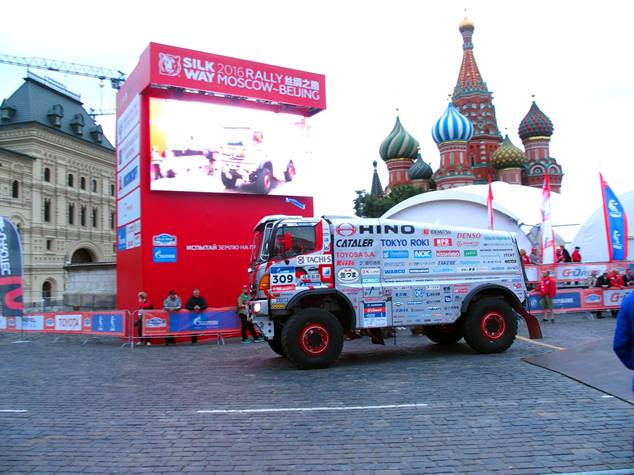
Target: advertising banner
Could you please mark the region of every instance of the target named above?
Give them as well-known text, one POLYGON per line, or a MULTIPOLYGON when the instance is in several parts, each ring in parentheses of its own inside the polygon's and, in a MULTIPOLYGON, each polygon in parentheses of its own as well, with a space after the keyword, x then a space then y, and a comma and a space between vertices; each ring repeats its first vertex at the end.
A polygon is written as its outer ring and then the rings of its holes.
MULTIPOLYGON (((604 309, 614 309, 619 307, 622 301, 633 289, 619 289, 607 290, 595 288, 596 289, 574 289, 558 290, 556 295, 553 299, 553 308, 560 311, 562 310, 571 312, 578 311, 594 311, 604 309)), ((541 298, 539 294, 534 293, 529 296, 529 311, 535 313, 540 313, 544 310, 541 305, 541 298)))
POLYGON ((16 226, 9 219, 0 216, 0 300, 1 304, 0 311, 0 315, 5 317, 14 316, 22 316, 23 308, 23 280, 22 275, 23 271, 21 242, 16 226))
POLYGON ((17 331, 66 334, 108 335, 121 337, 125 336, 126 322, 126 311, 112 311, 110 312, 79 312, 58 314, 54 313, 28 314, 22 318, 16 317, 0 317, 0 330, 11 332, 17 331))
POLYGON ((118 211, 117 216, 118 226, 122 226, 135 220, 140 219, 141 209, 140 192, 139 187, 117 202, 117 209, 118 211))
POLYGON ((144 311, 142 316, 143 322, 143 334, 148 336, 157 335, 189 335, 194 333, 199 335, 207 333, 214 334, 220 332, 240 330, 240 321, 236 313, 235 307, 228 307, 202 312, 190 312, 185 310, 177 312, 167 312, 158 310, 154 311, 144 311))
POLYGON ((597 275, 601 275, 603 272, 610 271, 614 269, 621 273, 628 268, 634 269, 634 262, 626 261, 617 264, 605 262, 589 263, 579 263, 559 264, 552 266, 525 265, 525 270, 527 281, 534 283, 538 281, 543 270, 550 270, 559 283, 578 283, 579 287, 585 285, 586 280, 590 277, 593 271, 596 271, 597 275))
POLYGON ((189 89, 275 102, 305 108, 308 116, 326 108, 325 76, 319 74, 271 65, 166 45, 150 43, 150 80, 152 84, 173 86, 189 89))
POLYGON ((627 259, 628 251, 628 226, 626 213, 617 197, 600 174, 603 203, 604 216, 608 248, 608 253, 610 257, 610 261, 618 261, 627 259))

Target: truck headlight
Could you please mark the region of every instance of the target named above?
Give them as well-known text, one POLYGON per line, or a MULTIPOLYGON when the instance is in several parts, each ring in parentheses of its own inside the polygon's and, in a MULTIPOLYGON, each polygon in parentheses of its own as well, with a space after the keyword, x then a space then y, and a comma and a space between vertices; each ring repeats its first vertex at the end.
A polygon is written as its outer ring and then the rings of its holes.
POLYGON ((253 309, 255 313, 259 313, 261 310, 261 304, 260 302, 256 302, 253 306, 253 309))

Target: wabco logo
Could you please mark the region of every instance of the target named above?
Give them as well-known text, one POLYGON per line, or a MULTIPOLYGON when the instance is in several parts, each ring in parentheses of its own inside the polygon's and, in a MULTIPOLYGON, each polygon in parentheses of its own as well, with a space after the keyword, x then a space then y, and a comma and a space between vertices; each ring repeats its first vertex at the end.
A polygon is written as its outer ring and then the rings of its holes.
POLYGON ((159 73, 163 75, 170 76, 179 76, 181 72, 181 56, 173 55, 159 52, 159 73))
POLYGON ((341 223, 343 224, 339 224, 336 228, 336 233, 341 236, 346 237, 353 235, 356 231, 356 227, 352 224, 348 223, 341 223))

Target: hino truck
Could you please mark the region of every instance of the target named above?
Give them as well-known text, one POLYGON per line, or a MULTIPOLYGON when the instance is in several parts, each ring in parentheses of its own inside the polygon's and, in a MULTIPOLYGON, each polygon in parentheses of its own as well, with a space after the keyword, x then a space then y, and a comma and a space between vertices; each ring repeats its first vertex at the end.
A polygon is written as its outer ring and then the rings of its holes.
POLYGON ((380 338, 382 332, 399 327, 420 327, 431 341, 440 344, 452 344, 464 339, 469 346, 481 353, 504 352, 516 338, 519 314, 525 319, 531 338, 541 338, 541 333, 537 319, 526 311, 527 292, 525 275, 514 236, 510 233, 392 220, 327 216, 316 218, 277 215, 265 217, 255 226, 253 253, 249 268, 251 297, 248 306, 251 316, 262 331, 272 350, 302 369, 322 368, 331 365, 340 355, 345 337, 364 333, 380 338))

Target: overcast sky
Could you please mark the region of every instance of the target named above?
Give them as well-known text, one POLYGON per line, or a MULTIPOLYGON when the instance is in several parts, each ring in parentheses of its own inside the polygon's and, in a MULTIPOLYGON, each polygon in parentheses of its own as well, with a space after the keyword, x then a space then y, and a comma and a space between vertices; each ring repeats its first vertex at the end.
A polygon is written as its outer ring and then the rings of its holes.
MULTIPOLYGON (((447 96, 454 89, 462 57, 462 39, 457 28, 467 6, 469 18, 475 23, 474 54, 482 75, 493 94, 499 128, 508 132, 514 144, 523 147, 516 131, 535 94, 538 105, 555 123, 550 152, 564 168, 563 195, 579 202, 579 209, 589 212, 600 205, 599 170, 618 194, 634 188, 634 155, 631 142, 634 107, 634 69, 631 56, 631 35, 634 1, 575 2, 537 1, 526 3, 503 1, 424 2, 420 1, 360 2, 346 1, 229 1, 221 2, 163 1, 141 2, 113 0, 96 4, 71 1, 7 2, 3 7, 3 26, 0 32, 0 53, 21 56, 37 56, 118 69, 129 73, 150 41, 326 74, 328 109, 311 119, 314 159, 321 164, 320 182, 324 188, 316 194, 316 213, 350 213, 355 189, 370 189, 373 160, 378 160, 383 185, 387 185, 387 169, 378 156, 379 145, 393 127, 397 106, 405 128, 420 141, 423 158, 436 169, 439 162, 438 150, 429 130, 446 108, 447 96)), ((98 80, 55 74, 50 75, 81 95, 87 108, 114 108, 114 93, 109 84, 100 89, 98 80)), ((0 97, 8 97, 22 82, 24 68, 0 64, 0 97)), ((114 142, 113 117, 100 118, 109 138, 114 142)))

